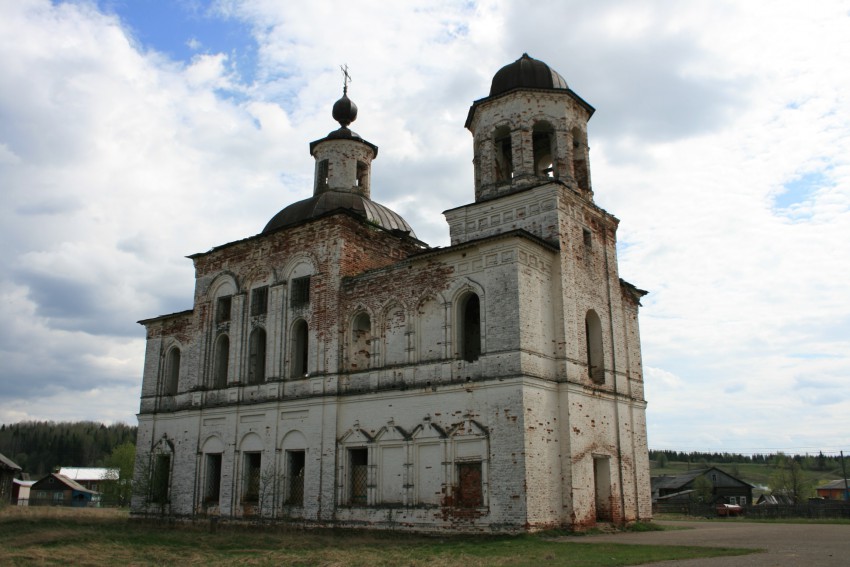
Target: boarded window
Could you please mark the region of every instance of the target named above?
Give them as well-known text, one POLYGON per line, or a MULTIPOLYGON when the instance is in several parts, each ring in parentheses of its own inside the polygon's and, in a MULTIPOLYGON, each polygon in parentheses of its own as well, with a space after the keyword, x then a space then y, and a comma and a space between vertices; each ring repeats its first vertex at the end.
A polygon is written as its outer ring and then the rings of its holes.
POLYGON ((294 506, 303 506, 304 490, 305 460, 305 451, 287 451, 288 465, 288 493, 287 504, 294 506))
POLYGON ((369 368, 370 364, 371 350, 371 319, 367 313, 361 313, 354 318, 352 325, 351 349, 350 362, 351 370, 360 370, 369 368))
POLYGON ((265 379, 266 341, 266 332, 261 328, 257 328, 251 334, 249 344, 249 383, 254 384, 262 383, 265 379))
POLYGON ((224 388, 227 384, 227 377, 229 361, 229 339, 227 335, 220 335, 216 342, 215 348, 213 378, 213 388, 224 388))
POLYGON ((459 343, 459 354, 462 359, 471 362, 476 361, 479 357, 481 353, 480 308, 480 301, 478 296, 473 293, 469 293, 462 298, 459 305, 460 326, 458 335, 459 343))
POLYGON ((420 305, 418 312, 419 330, 416 335, 418 342, 418 348, 419 360, 424 361, 443 359, 444 353, 444 332, 445 318, 444 311, 441 305, 433 299, 429 299, 420 305))
POLYGON ((216 504, 219 502, 221 481, 222 454, 207 454, 206 459, 204 497, 204 502, 210 504, 216 504))
POLYGON ((259 496, 261 469, 261 452, 246 452, 244 456, 243 484, 242 499, 243 502, 258 502, 259 496))
POLYGON ((257 316, 266 314, 268 310, 268 286, 263 286, 252 290, 251 299, 251 316, 257 316))
POLYGON ((291 281, 290 300, 290 307, 304 307, 309 305, 310 297, 310 276, 305 276, 303 277, 295 278, 291 281))
POLYGON ((349 449, 350 476, 349 480, 350 490, 350 503, 353 505, 365 505, 367 501, 368 473, 368 449, 349 449))
POLYGON ((461 463, 457 465, 458 478, 457 495, 457 505, 461 507, 483 507, 482 471, 482 466, 480 462, 472 463, 461 463))
POLYGON ((605 379, 604 357, 602 337, 601 321, 595 311, 591 310, 587 313, 585 322, 587 355, 588 375, 593 382, 600 383, 604 383, 605 379))
POLYGON ((216 313, 216 322, 225 322, 231 320, 231 316, 232 296, 227 296, 218 298, 217 302, 216 313))
POLYGON ((396 364, 402 364, 407 362, 407 326, 405 312, 401 307, 395 307, 386 314, 386 319, 384 328, 385 336, 385 364, 389 365, 396 364))
POLYGON ((151 487, 150 498, 152 502, 159 503, 168 503, 171 462, 171 455, 157 455, 154 462, 151 478, 151 487))
POLYGON ((175 347, 170 350, 167 356, 165 374, 166 374, 165 385, 163 395, 175 395, 178 389, 181 354, 180 349, 175 347))
POLYGON ((308 330, 307 323, 302 319, 300 319, 293 324, 291 336, 291 350, 290 354, 291 360, 291 373, 293 379, 305 377, 308 373, 308 354, 309 350, 308 337, 308 330))

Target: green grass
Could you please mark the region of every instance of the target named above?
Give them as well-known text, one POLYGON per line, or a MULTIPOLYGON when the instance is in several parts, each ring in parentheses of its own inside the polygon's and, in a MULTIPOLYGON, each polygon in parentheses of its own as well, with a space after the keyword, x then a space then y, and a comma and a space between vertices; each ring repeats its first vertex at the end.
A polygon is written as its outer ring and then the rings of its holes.
POLYGON ((552 538, 544 535, 496 536, 427 536, 403 533, 329 530, 302 531, 277 527, 261 527, 241 525, 220 526, 215 534, 205 525, 155 523, 128 520, 126 514, 113 511, 56 509, 7 509, 0 513, 0 562, 4 565, 159 565, 164 564, 205 565, 376 566, 460 566, 467 567, 508 565, 515 566, 623 566, 659 561, 748 554, 755 550, 744 549, 592 543, 580 538, 552 538))

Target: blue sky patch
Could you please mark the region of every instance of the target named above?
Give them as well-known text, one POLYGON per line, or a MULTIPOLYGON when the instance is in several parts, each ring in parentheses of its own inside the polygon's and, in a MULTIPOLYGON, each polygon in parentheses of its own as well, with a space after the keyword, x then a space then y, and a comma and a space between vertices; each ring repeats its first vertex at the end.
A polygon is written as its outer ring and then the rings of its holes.
POLYGON ((784 185, 784 191, 774 196, 774 207, 781 209, 786 209, 792 206, 803 202, 810 198, 813 193, 818 189, 828 184, 828 182, 822 171, 813 171, 805 174, 785 184, 784 185))
POLYGON ((243 82, 252 82, 255 70, 257 46, 249 27, 239 20, 224 18, 211 9, 210 2, 194 0, 99 0, 100 8, 106 12, 117 15, 144 49, 151 49, 165 54, 172 59, 189 63, 196 54, 226 53, 236 68, 243 82))

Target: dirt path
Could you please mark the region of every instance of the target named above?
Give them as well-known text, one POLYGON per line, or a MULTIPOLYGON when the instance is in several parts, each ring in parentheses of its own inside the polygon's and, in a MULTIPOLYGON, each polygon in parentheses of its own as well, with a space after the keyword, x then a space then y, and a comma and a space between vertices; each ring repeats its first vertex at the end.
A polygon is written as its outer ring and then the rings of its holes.
POLYGON ((720 547, 763 548, 764 552, 745 556, 661 562, 652 565, 700 567, 736 566, 771 567, 775 566, 824 567, 844 567, 850 565, 850 525, 753 523, 734 520, 702 521, 657 521, 660 525, 673 526, 681 529, 652 532, 605 534, 586 536, 589 542, 603 541, 628 544, 688 545, 720 547))

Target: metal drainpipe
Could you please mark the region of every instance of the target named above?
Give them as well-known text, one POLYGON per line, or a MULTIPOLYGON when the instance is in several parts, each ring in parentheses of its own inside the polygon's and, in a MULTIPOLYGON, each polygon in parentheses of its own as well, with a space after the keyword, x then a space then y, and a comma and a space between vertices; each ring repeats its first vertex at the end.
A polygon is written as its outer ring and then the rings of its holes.
POLYGON ((619 395, 617 382, 616 357, 614 335, 613 313, 610 276, 609 271, 609 260, 607 248, 608 244, 608 231, 606 226, 603 233, 603 252, 605 263, 605 275, 608 309, 609 330, 611 339, 611 351, 612 371, 614 391, 614 406, 616 426, 616 447, 618 463, 618 474, 620 482, 621 518, 624 522, 625 512, 624 479, 623 473, 621 439, 620 428, 619 395))

